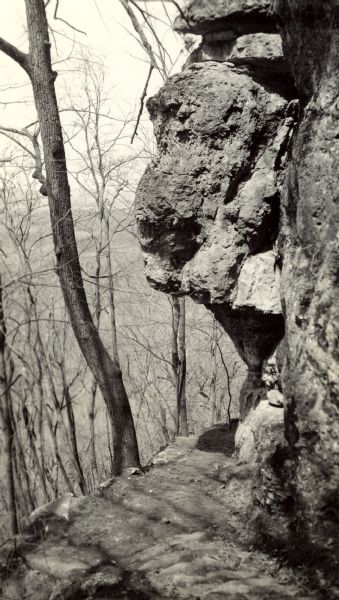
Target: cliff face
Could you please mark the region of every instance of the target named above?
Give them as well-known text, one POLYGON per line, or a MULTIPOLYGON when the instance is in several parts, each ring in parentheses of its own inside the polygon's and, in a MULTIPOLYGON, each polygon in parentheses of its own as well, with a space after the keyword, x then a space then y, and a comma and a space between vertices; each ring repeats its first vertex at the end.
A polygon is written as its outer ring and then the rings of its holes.
POLYGON ((279 361, 283 389, 286 400, 286 437, 289 444, 292 469, 290 475, 294 504, 293 511, 294 523, 313 549, 325 548, 332 558, 335 554, 334 540, 338 539, 339 504, 338 433, 339 368, 338 364, 339 312, 338 193, 337 179, 339 160, 338 127, 338 74, 339 70, 338 49, 338 16, 335 2, 320 3, 315 0, 280 0, 275 5, 281 23, 284 52, 291 65, 301 103, 300 123, 296 131, 281 196, 282 200, 279 245, 283 260, 282 267, 281 292, 285 322, 285 337, 279 352, 279 361))
POLYGON ((273 445, 260 457, 261 441, 256 448, 259 477, 254 496, 263 510, 268 509, 262 491, 270 487, 263 474, 274 483, 274 490, 283 500, 276 509, 288 514, 289 534, 302 534, 303 541, 333 550, 331 529, 336 521, 336 478, 334 461, 338 388, 338 255, 335 205, 337 156, 335 152, 335 108, 337 103, 335 1, 322 4, 315 0, 264 1, 254 0, 221 1, 197 0, 189 3, 175 23, 178 31, 203 34, 202 44, 193 54, 182 73, 173 77, 148 105, 160 152, 140 182, 137 198, 139 237, 145 256, 146 274, 152 286, 171 294, 187 294, 214 312, 250 369, 242 391, 241 417, 244 422, 238 438, 243 438, 247 422, 257 423, 252 411, 265 396, 276 349, 278 365, 274 384, 285 396, 285 443, 274 424, 273 445))

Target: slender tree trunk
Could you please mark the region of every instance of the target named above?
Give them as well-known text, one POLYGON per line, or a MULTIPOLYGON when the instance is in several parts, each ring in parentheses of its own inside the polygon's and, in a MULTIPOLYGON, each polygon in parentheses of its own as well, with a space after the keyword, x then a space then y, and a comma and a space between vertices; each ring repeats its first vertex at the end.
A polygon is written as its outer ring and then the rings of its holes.
MULTIPOLYGON (((22 483, 22 489, 24 489, 24 497, 26 498, 25 505, 25 511, 23 512, 29 513, 33 511, 36 507, 36 503, 31 487, 30 471, 29 470, 18 433, 18 429, 16 426, 15 443, 17 460, 18 470, 18 476, 22 483)), ((13 423, 15 422, 12 413, 11 418, 13 423)))
MULTIPOLYGON (((68 448, 75 472, 79 478, 79 488, 84 495, 83 489, 87 489, 81 466, 78 461, 78 451, 74 452, 74 440, 72 440, 73 431, 71 422, 70 422, 69 433, 67 429, 62 412, 60 403, 57 394, 50 366, 40 332, 39 320, 36 308, 36 303, 31 290, 28 285, 28 292, 34 319, 36 322, 36 339, 35 352, 39 366, 41 381, 44 374, 48 389, 48 396, 53 402, 56 417, 58 422, 58 426, 60 434, 62 447, 68 448)), ((63 384, 65 390, 66 384, 62 370, 63 384)), ((69 414, 69 409, 66 410, 69 414)), ((72 419, 69 415, 67 416, 72 419)))
POLYGON ((42 466, 40 462, 35 442, 36 438, 34 430, 34 425, 32 422, 31 417, 27 408, 25 404, 22 408, 22 412, 26 430, 31 450, 33 464, 37 470, 39 478, 44 499, 47 504, 51 499, 47 490, 46 481, 42 466))
POLYGON ((89 424, 90 446, 89 445, 90 453, 90 463, 91 473, 93 481, 93 485, 95 486, 98 476, 98 467, 96 453, 95 428, 95 412, 97 389, 97 383, 93 377, 91 388, 91 396, 89 414, 89 424))
MULTIPOLYGON (((62 461, 59 451, 57 436, 57 434, 54 428, 48 409, 45 405, 44 398, 44 392, 42 382, 42 375, 41 366, 38 361, 39 369, 39 377, 37 381, 37 387, 39 398, 40 404, 42 408, 45 412, 47 424, 50 434, 50 436, 58 468, 59 468, 67 488, 69 492, 75 496, 75 491, 73 486, 67 473, 62 461)), ((39 356, 37 353, 37 359, 39 362, 39 356)))
POLYGON ((74 497, 76 494, 72 483, 67 473, 60 455, 58 444, 56 428, 54 428, 47 406, 45 410, 46 418, 51 437, 51 439, 57 464, 59 468, 68 490, 74 497))
POLYGON ((46 173, 46 185, 49 203, 56 260, 56 268, 73 331, 88 365, 102 393, 109 414, 113 435, 114 463, 113 473, 118 474, 125 467, 140 465, 137 441, 132 415, 120 368, 113 362, 105 348, 92 319, 84 289, 74 230, 69 186, 63 138, 54 84, 56 73, 52 70, 48 26, 45 8, 43 0, 25 0, 29 43, 29 55, 24 55, 2 40, 0 48, 25 68, 31 80, 41 131, 46 173))
POLYGON ((72 449, 73 458, 76 464, 77 471, 79 476, 79 486, 83 495, 88 495, 88 490, 79 454, 77 441, 75 421, 73 408, 72 401, 67 383, 64 378, 63 384, 64 390, 64 395, 65 399, 69 425, 70 431, 70 438, 72 449))
MULTIPOLYGON (((34 461, 37 466, 45 500, 45 502, 49 502, 51 498, 47 488, 47 482, 45 466, 45 450, 43 410, 43 398, 41 395, 39 399, 37 419, 37 426, 38 436, 35 435, 34 424, 33 420, 28 410, 24 400, 22 410, 27 432, 29 439, 34 461)), ((30 284, 27 287, 27 294, 25 297, 25 311, 28 328, 27 341, 27 346, 29 350, 27 360, 23 356, 19 356, 23 364, 30 362, 31 367, 36 361, 36 345, 37 339, 33 340, 33 334, 32 321, 36 322, 39 335, 39 326, 35 301, 34 297, 31 291, 30 284)), ((35 391, 36 383, 34 382, 30 391, 32 398, 35 398, 35 391)), ((25 256, 25 263, 31 275, 31 266, 25 256)), ((39 360, 38 367, 41 376, 41 366, 39 360)))
POLYGON ((179 359, 178 378, 177 400, 178 420, 178 427, 177 429, 178 435, 188 436, 187 410, 186 393, 186 320, 185 297, 181 297, 179 300, 180 310, 180 314, 178 336, 178 355, 179 359))
POLYGON ((118 366, 120 365, 119 358, 117 338, 116 313, 115 308, 115 303, 114 284, 112 264, 111 254, 110 231, 109 220, 105 215, 104 220, 105 233, 106 241, 106 259, 108 278, 108 284, 109 306, 111 326, 112 344, 112 354, 114 362, 118 366))
POLYGON ((217 368, 217 330, 215 322, 213 322, 213 327, 212 342, 211 353, 212 357, 211 360, 212 366, 211 389, 212 409, 211 422, 212 426, 217 420, 217 397, 216 390, 217 368))
POLYGON ((187 409, 185 384, 186 382, 186 333, 185 310, 185 297, 178 298, 174 297, 172 301, 173 312, 172 333, 172 365, 175 378, 176 386, 177 414, 177 435, 184 436, 188 436, 187 409))
POLYGON ((6 339, 6 328, 3 310, 2 279, 0 275, 0 414, 4 435, 5 466, 8 491, 9 521, 10 532, 14 537, 18 532, 18 524, 16 503, 15 484, 14 465, 13 463, 15 450, 14 441, 15 434, 11 417, 10 408, 10 393, 8 388, 8 384, 6 366, 6 354, 7 350, 6 339))
POLYGON ((106 430, 107 434, 108 448, 110 457, 111 467, 113 470, 114 463, 114 459, 113 454, 111 449, 112 445, 110 439, 111 429, 110 429, 108 420, 109 420, 108 414, 106 411, 106 430))
POLYGON ((233 398, 231 387, 231 379, 228 367, 227 367, 222 351, 220 344, 219 345, 219 342, 217 343, 221 359, 225 372, 227 385, 228 401, 227 407, 226 409, 228 418, 229 428, 231 428, 231 409, 233 398))
POLYGON ((160 418, 161 426, 165 442, 167 446, 171 443, 171 439, 168 428, 167 423, 166 409, 162 406, 160 406, 160 418))
MULTIPOLYGON (((20 473, 20 469, 15 445, 14 444, 12 455, 12 465, 13 470, 16 495, 16 505, 17 515, 22 515, 27 513, 27 504, 28 504, 25 492, 23 487, 22 480, 20 473)), ((18 520, 18 526, 19 524, 19 518, 18 520)))
MULTIPOLYGON (((96 403, 97 391, 98 387, 97 382, 93 376, 91 387, 91 396, 89 412, 90 446, 90 462, 91 474, 93 482, 93 487, 95 487, 98 480, 99 474, 96 453, 95 425, 96 403)), ((101 306, 100 283, 101 263, 102 241, 102 230, 101 232, 99 246, 96 253, 96 264, 95 287, 95 323, 98 330, 100 332, 101 306)))

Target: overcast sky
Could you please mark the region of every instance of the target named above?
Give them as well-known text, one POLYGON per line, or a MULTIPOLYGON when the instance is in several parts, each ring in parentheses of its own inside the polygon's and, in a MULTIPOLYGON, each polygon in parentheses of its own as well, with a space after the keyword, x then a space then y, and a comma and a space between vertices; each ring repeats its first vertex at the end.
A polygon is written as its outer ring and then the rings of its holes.
MULTIPOLYGON (((144 54, 139 45, 128 32, 133 31, 127 16, 118 0, 60 0, 59 15, 79 29, 85 31, 87 35, 77 34, 62 23, 49 20, 56 33, 55 37, 60 59, 65 58, 71 50, 73 54, 79 54, 81 44, 102 56, 107 68, 108 84, 114 88, 114 103, 123 107, 137 107, 141 91, 144 85, 148 69, 144 54), (77 44, 73 47, 73 39, 77 44)), ((26 76, 14 62, 0 53, 0 124, 7 126, 24 126, 36 116, 32 105, 30 86, 26 76)), ((27 37, 25 31, 25 19, 24 0, 2 0, 0 8, 0 36, 15 44, 23 51, 27 50, 27 37)), ((173 57, 181 51, 177 39, 168 27, 160 29, 163 40, 173 57)), ((68 62, 61 62, 55 66, 59 73, 57 90, 60 99, 63 83, 69 75, 67 71, 68 62)), ((148 5, 151 11, 160 17, 165 17, 160 2, 154 1, 148 5)), ((150 87, 150 93, 154 92, 161 84, 161 79, 155 74, 150 87)), ((175 15, 175 9, 166 4, 171 14, 175 15)), ((55 1, 51 0, 51 16, 55 1)), ((76 83, 76 76, 72 74, 72 82, 76 83)), ((4 143, 0 138, 0 145, 4 143)))

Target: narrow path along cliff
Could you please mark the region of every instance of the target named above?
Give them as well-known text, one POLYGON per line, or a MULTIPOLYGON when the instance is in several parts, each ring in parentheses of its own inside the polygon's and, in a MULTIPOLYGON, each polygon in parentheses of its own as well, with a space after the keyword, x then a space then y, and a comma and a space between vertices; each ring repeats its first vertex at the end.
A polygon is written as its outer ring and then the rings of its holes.
POLYGON ((227 484, 222 482, 236 465, 236 459, 232 457, 234 432, 229 431, 225 425, 218 425, 201 435, 182 438, 156 456, 149 470, 141 474, 136 472, 117 479, 110 487, 94 496, 71 500, 69 519, 46 519, 38 537, 27 540, 18 563, 3 591, 3 597, 7 599, 56 600, 77 600, 94 598, 143 599, 159 598, 184 599, 220 599, 283 600, 289 598, 305 599, 313 597, 296 584, 292 571, 271 558, 250 547, 245 536, 250 489, 247 479, 231 478, 227 484))

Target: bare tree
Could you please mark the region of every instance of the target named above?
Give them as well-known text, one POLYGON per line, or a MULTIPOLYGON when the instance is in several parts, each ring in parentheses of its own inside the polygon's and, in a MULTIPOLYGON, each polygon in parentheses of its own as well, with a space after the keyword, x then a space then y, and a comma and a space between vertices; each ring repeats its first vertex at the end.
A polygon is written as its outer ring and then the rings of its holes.
MULTIPOLYGON (((60 373, 62 394, 62 404, 56 397, 56 393, 54 392, 56 411, 60 416, 60 424, 65 424, 60 411, 65 407, 66 409, 69 434, 65 433, 70 446, 70 452, 81 492, 85 495, 89 492, 82 464, 79 453, 75 417, 73 407, 73 399, 72 388, 81 373, 81 364, 75 371, 71 381, 67 378, 66 359, 67 333, 68 323, 65 318, 61 334, 56 327, 56 322, 51 311, 49 320, 52 326, 53 347, 49 357, 49 362, 57 367, 60 373)), ((46 364, 46 369, 49 369, 49 364, 46 364)))
MULTIPOLYGON (((68 419, 69 433, 62 413, 64 397, 64 387, 62 379, 60 395, 57 390, 56 382, 51 369, 51 361, 43 339, 36 290, 38 273, 34 273, 32 268, 34 247, 38 241, 42 241, 45 235, 32 241, 30 234, 31 223, 34 218, 34 210, 39 208, 31 184, 26 178, 22 167, 13 174, 24 178, 24 189, 22 189, 20 179, 16 179, 16 187, 11 187, 11 177, 6 177, 6 171, 1 176, 1 199, 2 233, 9 255, 0 258, 10 278, 6 285, 8 293, 12 290, 8 303, 12 307, 8 319, 16 322, 15 332, 6 339, 13 359, 19 360, 19 368, 24 367, 25 376, 19 380, 19 385, 11 386, 11 391, 15 396, 17 407, 16 425, 23 421, 24 427, 16 427, 15 441, 21 466, 21 475, 25 479, 26 495, 30 495, 30 473, 24 464, 27 456, 32 476, 36 473, 40 483, 40 488, 44 500, 49 501, 46 477, 46 460, 44 444, 44 431, 43 422, 47 421, 59 471, 64 478, 68 490, 75 494, 75 488, 71 483, 57 448, 62 445, 63 453, 68 449, 74 472, 78 474, 79 487, 84 494, 86 490, 72 445, 72 423, 68 419), (22 447, 27 445, 27 441, 32 454, 22 452, 22 447), (37 437, 34 422, 37 417, 38 422, 37 437), (36 442, 40 443, 40 458, 36 442), (23 331, 23 335, 17 339, 19 331, 23 331)), ((54 301, 52 296, 49 302, 48 326, 44 333, 50 329, 53 339, 57 340, 56 323, 54 316, 54 301)), ((42 269, 43 274, 51 274, 54 270, 42 269)), ((63 327, 68 326, 68 320, 64 318, 63 327)))
POLYGON ((116 365, 107 352, 96 328, 90 311, 85 293, 74 231, 69 184, 63 137, 54 83, 57 75, 52 67, 48 25, 44 0, 25 0, 29 46, 29 53, 25 54, 4 39, 0 38, 0 49, 19 64, 27 73, 31 81, 41 131, 46 175, 46 187, 49 203, 56 261, 56 269, 73 330, 82 352, 101 390, 110 418, 113 434, 114 456, 114 473, 120 473, 122 469, 131 466, 139 466, 140 462, 137 442, 133 419, 120 368, 116 365))
MULTIPOLYGON (((111 335, 110 349, 115 365, 120 368, 117 335, 117 331, 112 243, 114 235, 125 226, 122 222, 117 223, 113 213, 117 201, 122 201, 121 193, 130 188, 131 183, 124 173, 124 167, 129 166, 139 157, 135 154, 123 156, 119 152, 119 157, 115 156, 117 148, 124 138, 125 131, 131 121, 127 118, 122 120, 119 124, 117 131, 113 131, 111 123, 112 135, 105 133, 110 117, 105 95, 105 80, 103 68, 97 64, 93 65, 89 59, 82 57, 84 79, 82 90, 82 101, 85 97, 86 108, 80 108, 73 102, 71 108, 78 120, 72 135, 78 140, 80 133, 83 144, 76 146, 73 141, 69 142, 80 163, 78 170, 72 174, 84 193, 94 200, 97 211, 99 226, 96 243, 96 274, 92 281, 93 286, 99 285, 100 303, 100 312, 108 312, 110 321, 111 335)), ((95 311, 95 318, 98 322, 97 305, 95 311)), ((129 224, 129 214, 126 215, 127 227, 129 224)))

